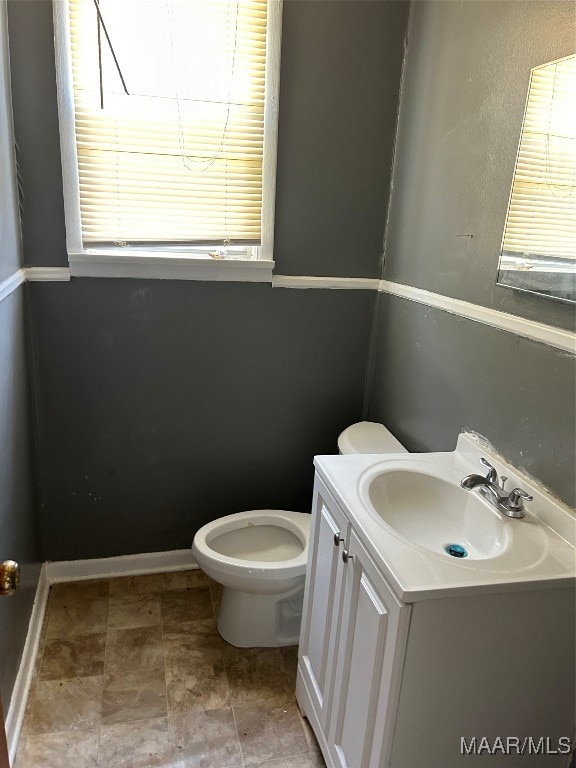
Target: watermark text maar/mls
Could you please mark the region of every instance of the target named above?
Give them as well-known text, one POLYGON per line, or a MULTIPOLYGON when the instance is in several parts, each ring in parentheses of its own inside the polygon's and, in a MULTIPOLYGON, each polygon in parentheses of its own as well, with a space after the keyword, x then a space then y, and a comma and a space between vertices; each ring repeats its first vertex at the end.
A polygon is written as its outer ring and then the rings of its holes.
POLYGON ((464 755, 478 755, 482 754, 493 755, 568 755, 572 749, 572 741, 570 737, 561 737, 554 739, 544 736, 536 737, 530 736, 524 737, 510 736, 492 738, 474 736, 468 739, 461 736, 460 743, 460 753, 464 755))

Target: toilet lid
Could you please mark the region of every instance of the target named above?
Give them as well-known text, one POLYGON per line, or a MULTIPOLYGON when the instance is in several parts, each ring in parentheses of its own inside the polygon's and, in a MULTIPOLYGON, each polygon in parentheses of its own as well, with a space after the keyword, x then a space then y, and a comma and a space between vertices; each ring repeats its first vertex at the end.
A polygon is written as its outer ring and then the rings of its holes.
POLYGON ((338 440, 338 448, 342 454, 360 454, 407 453, 406 449, 390 432, 384 425, 375 422, 363 421, 351 425, 342 432, 338 440))

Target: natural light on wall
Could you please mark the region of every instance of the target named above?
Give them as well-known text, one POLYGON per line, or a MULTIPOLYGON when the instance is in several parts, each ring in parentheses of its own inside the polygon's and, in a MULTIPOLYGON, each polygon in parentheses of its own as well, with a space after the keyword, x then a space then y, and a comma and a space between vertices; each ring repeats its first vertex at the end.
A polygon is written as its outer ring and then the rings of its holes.
POLYGON ((498 283, 535 292, 570 301, 576 301, 576 55, 533 69, 516 163, 502 246, 498 283))
POLYGON ((267 0, 69 0, 69 35, 82 240, 84 248, 128 247, 177 249, 201 244, 249 246, 261 243, 267 16, 267 0))

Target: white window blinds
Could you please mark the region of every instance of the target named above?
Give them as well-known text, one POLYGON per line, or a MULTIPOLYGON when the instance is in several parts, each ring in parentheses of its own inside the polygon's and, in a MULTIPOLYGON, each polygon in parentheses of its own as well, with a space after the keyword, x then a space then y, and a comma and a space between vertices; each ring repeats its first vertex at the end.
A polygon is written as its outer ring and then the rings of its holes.
POLYGON ((576 57, 572 56, 533 70, 516 164, 502 247, 503 256, 517 256, 521 260, 525 257, 544 257, 549 264, 556 261, 560 267, 576 263, 576 57))
POLYGON ((265 100, 267 0, 98 0, 69 0, 69 25, 82 241, 85 247, 124 245, 147 246, 217 244, 259 244, 261 235, 265 100))

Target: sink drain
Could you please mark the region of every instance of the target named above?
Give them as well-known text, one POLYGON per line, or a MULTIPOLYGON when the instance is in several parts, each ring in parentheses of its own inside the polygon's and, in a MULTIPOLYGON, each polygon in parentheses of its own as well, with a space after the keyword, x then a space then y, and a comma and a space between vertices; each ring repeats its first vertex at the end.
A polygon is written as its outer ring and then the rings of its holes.
POLYGON ((445 551, 450 555, 457 558, 462 558, 467 557, 468 553, 466 549, 460 545, 456 544, 450 544, 445 546, 445 551))

